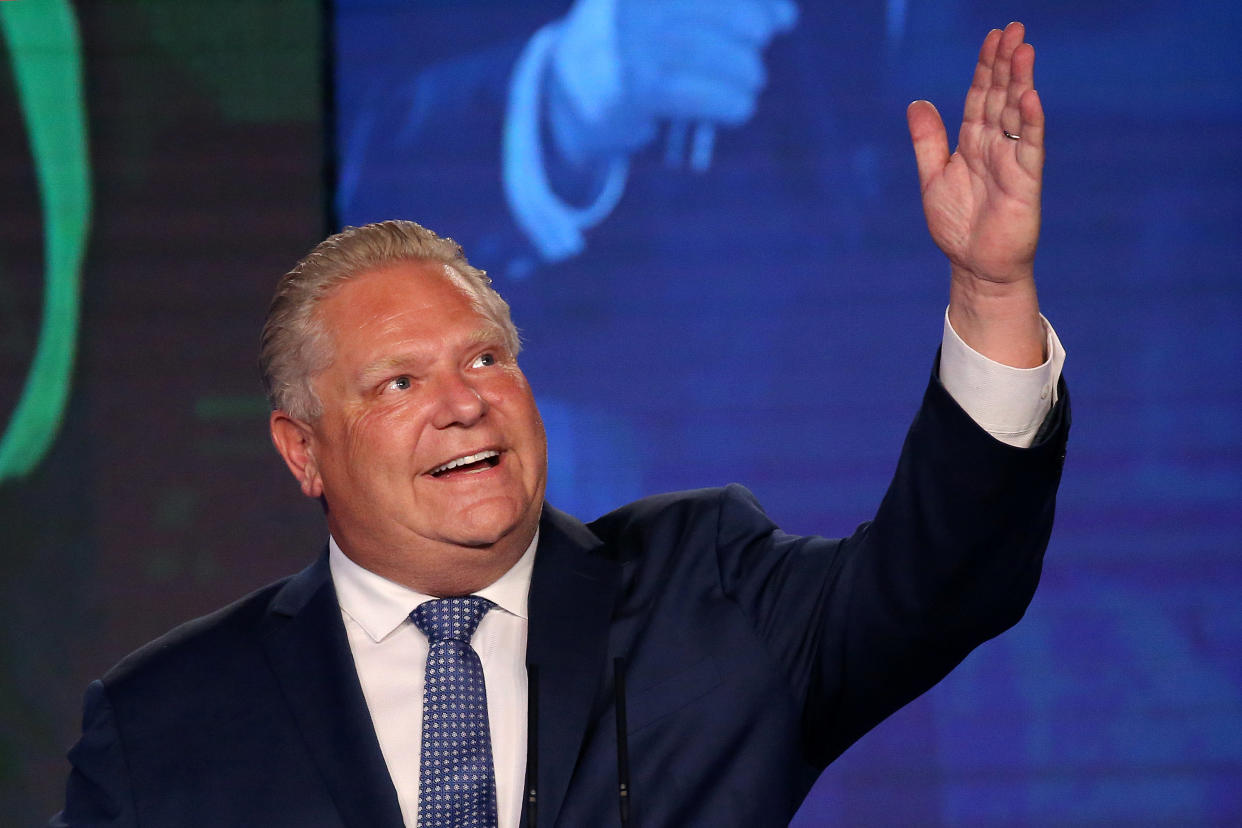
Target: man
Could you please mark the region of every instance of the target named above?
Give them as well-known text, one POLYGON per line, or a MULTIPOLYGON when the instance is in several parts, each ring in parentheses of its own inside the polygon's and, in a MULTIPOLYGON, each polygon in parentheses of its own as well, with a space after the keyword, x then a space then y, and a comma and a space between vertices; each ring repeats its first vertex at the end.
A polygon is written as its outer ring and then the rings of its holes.
POLYGON ((987 35, 967 102, 957 153, 950 155, 943 125, 931 104, 916 101, 908 112, 929 229, 951 263, 950 307, 941 359, 876 519, 842 541, 782 534, 741 487, 649 497, 585 525, 545 504, 546 449, 538 410, 516 361, 518 342, 506 306, 452 244, 411 223, 391 222, 347 231, 320 244, 282 280, 265 326, 261 361, 270 398, 272 439, 305 494, 322 500, 331 535, 328 552, 307 570, 169 634, 126 659, 88 690, 83 738, 74 749, 66 808, 53 825, 371 826, 422 825, 773 825, 786 823, 824 766, 872 726, 937 681, 975 646, 1018 621, 1034 589, 1051 523, 1068 422, 1064 392, 1055 392, 1063 354, 1038 312, 1033 277, 1043 150, 1043 113, 1032 86, 1033 54, 1019 23, 987 35))

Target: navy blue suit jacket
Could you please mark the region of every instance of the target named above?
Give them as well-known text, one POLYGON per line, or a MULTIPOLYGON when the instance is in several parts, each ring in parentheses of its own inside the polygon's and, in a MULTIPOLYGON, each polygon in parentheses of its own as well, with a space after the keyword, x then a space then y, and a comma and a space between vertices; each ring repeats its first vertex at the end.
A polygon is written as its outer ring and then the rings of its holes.
MULTIPOLYGON (((637 827, 786 825, 823 767, 880 720, 931 686, 976 646, 1019 620, 1035 588, 1052 520, 1068 425, 1065 391, 1034 447, 1023 451, 1000 444, 979 429, 933 379, 876 518, 845 540, 790 536, 776 529, 747 490, 737 486, 647 498, 586 525, 550 507, 545 508, 530 594, 528 664, 538 665, 538 825, 585 826, 617 825, 617 762, 613 662, 624 658, 633 818, 637 827)), ((73 751, 66 809, 52 825, 166 826, 346 826, 376 828, 402 825, 398 804, 361 694, 325 556, 303 572, 164 636, 127 658, 87 691, 83 737, 73 751)))

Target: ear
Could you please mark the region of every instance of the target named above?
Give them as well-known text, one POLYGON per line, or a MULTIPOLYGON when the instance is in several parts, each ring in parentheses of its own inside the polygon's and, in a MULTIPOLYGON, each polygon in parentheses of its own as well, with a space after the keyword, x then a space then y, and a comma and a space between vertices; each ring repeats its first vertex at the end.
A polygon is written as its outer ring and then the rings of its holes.
POLYGON ((306 496, 319 499, 323 493, 323 486, 313 451, 313 431, 310 425, 293 417, 283 410, 276 410, 271 413, 269 422, 272 441, 306 496))

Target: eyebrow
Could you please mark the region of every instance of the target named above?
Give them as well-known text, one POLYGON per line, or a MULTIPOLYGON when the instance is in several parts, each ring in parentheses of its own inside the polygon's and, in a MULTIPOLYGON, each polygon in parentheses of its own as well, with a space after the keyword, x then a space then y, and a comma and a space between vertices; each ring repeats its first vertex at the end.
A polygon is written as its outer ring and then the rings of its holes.
MULTIPOLYGON (((436 349, 428 347, 408 350, 389 356, 385 356, 364 365, 357 373, 357 378, 360 383, 365 385, 388 374, 396 369, 409 367, 415 369, 434 360, 437 356, 436 349)), ((496 345, 503 347, 504 341, 503 333, 496 324, 489 323, 474 330, 466 339, 466 347, 473 347, 494 341, 496 345)))
POLYGON ((416 368, 427 361, 425 354, 412 351, 378 359, 362 367, 357 374, 358 381, 364 385, 368 385, 373 381, 382 377, 399 368, 411 367, 416 368))

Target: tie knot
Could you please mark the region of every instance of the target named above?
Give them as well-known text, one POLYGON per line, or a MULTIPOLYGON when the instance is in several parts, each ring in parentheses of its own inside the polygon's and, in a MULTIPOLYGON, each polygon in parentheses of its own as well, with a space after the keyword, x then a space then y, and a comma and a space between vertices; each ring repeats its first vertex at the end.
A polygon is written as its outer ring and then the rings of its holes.
POLYGON ((419 629, 423 631, 431 643, 447 639, 459 640, 468 643, 482 618, 494 605, 490 600, 476 596, 466 596, 451 598, 437 599, 423 603, 413 610, 410 615, 411 619, 419 629))

